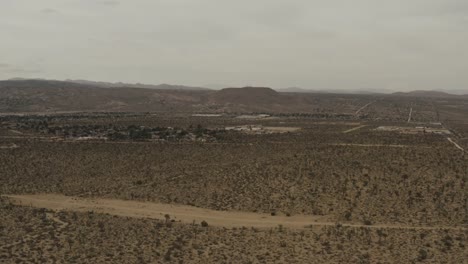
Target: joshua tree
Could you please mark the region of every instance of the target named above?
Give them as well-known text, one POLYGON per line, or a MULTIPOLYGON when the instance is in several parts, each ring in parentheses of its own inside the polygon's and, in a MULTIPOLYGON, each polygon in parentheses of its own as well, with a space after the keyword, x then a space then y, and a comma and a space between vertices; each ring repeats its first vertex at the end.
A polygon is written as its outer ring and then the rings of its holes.
POLYGON ((170 215, 169 214, 165 214, 164 218, 165 216, 166 225, 170 220, 170 215))

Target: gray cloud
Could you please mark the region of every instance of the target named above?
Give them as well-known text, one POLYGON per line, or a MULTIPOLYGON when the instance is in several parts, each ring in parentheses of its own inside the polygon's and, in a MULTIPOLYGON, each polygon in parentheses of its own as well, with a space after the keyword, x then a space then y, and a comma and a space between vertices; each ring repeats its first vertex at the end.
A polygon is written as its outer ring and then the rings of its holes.
POLYGON ((111 6, 116 6, 120 4, 120 2, 119 1, 115 1, 110 0, 106 1, 98 1, 104 5, 111 6))
POLYGON ((468 77, 464 73, 468 67, 468 30, 468 2, 464 0, 400 0, 386 1, 364 0, 349 1, 335 0, 324 1, 312 0, 248 0, 230 1, 208 0, 122 0, 118 1, 94 0, 47 0, 30 2, 23 0, 4 0, 0 13, 0 29, 4 37, 0 43, 0 57, 11 64, 9 73, 1 66, 0 78, 7 78, 13 68, 27 72, 41 69, 44 78, 67 78, 156 83, 182 83, 190 85, 202 85, 208 83, 221 83, 231 86, 239 86, 247 84, 278 87, 301 86, 305 88, 380 89, 417 89, 464 88, 468 86, 468 77), (33 63, 41 59, 40 65, 33 63), (61 15, 47 15, 55 12, 61 15))
POLYGON ((21 67, 16 65, 12 65, 8 63, 0 63, 0 77, 3 75, 9 75, 4 77, 9 78, 19 75, 22 76, 29 77, 35 74, 39 74, 43 71, 37 68, 25 67, 21 67))
POLYGON ((12 68, 7 70, 8 73, 17 74, 27 75, 32 74, 36 74, 41 73, 41 71, 36 69, 37 70, 30 69, 16 68, 12 68))
POLYGON ((52 14, 59 13, 56 9, 50 8, 45 8, 41 10, 42 13, 47 14, 52 14))

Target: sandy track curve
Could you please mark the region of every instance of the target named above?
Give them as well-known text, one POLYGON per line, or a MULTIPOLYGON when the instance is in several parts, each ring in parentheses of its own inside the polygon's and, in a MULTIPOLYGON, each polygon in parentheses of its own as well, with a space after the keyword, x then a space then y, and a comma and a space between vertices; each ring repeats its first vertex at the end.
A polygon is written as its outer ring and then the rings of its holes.
MULTIPOLYGON (((128 217, 160 219, 164 221, 166 213, 170 215, 171 219, 185 223, 189 223, 207 221, 209 225, 221 227, 245 227, 268 228, 277 227, 281 225, 285 227, 299 229, 305 228, 309 226, 332 226, 337 224, 335 222, 327 221, 327 216, 318 216, 296 215, 290 217, 284 216, 272 216, 267 214, 232 211, 218 211, 190 206, 119 200, 94 198, 83 198, 73 197, 55 194, 40 194, 36 195, 5 195, 13 204, 55 210, 62 210, 84 212, 93 211, 99 213, 107 213, 113 215, 128 217)), ((343 223, 341 226, 373 228, 419 229, 426 229, 430 230, 441 229, 446 229, 467 230, 463 227, 441 226, 423 226, 387 225, 367 225, 343 223)))
POLYGON ((362 125, 346 130, 342 132, 346 134, 347 133, 348 133, 358 130, 367 126, 368 125, 362 125))

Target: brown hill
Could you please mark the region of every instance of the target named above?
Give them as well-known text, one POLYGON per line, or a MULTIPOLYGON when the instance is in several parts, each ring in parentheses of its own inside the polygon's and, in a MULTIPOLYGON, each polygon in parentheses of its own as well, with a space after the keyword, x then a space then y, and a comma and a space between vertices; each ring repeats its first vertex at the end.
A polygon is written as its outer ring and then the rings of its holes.
POLYGON ((241 88, 226 88, 214 93, 210 94, 207 103, 216 105, 221 109, 228 112, 305 112, 310 106, 310 102, 306 101, 307 96, 286 94, 280 93, 270 88, 262 87, 245 87, 241 88))
POLYGON ((199 104, 202 97, 206 91, 160 90, 132 88, 103 88, 90 85, 59 81, 29 80, 18 80, 16 81, 0 81, 0 112, 42 112, 65 111, 171 111, 176 109, 180 111, 190 110, 193 104, 199 104))
POLYGON ((419 97, 438 98, 457 97, 459 95, 456 95, 444 92, 438 91, 414 90, 416 91, 404 92, 398 92, 391 94, 394 95, 400 96, 415 97, 419 97))
POLYGON ((151 89, 119 87, 120 88, 105 88, 88 83, 79 83, 64 81, 36 80, 9 80, 0 82, 0 112, 52 112, 75 111, 191 111, 226 112, 307 112, 310 107, 311 102, 306 100, 306 96, 300 95, 281 94, 269 88, 260 87, 228 88, 218 91, 192 91, 173 89, 151 89))
POLYGON ((279 93, 269 88, 261 87, 227 88, 219 91, 207 90, 187 91, 189 90, 129 88, 105 88, 92 85, 61 81, 35 80, 11 80, 9 81, 0 81, 0 112, 6 113, 17 112, 80 112, 84 111, 131 112, 206 112, 249 113, 255 112, 272 113, 309 113, 318 111, 337 112, 346 113, 350 111, 342 101, 348 101, 351 95, 279 93))
POLYGON ((277 92, 270 88, 262 87, 245 87, 243 88, 226 88, 219 91, 211 95, 210 99, 215 102, 218 103, 243 104, 249 105, 252 104, 264 104, 269 103, 269 104, 281 102, 281 100, 284 100, 284 96, 281 95, 277 92))

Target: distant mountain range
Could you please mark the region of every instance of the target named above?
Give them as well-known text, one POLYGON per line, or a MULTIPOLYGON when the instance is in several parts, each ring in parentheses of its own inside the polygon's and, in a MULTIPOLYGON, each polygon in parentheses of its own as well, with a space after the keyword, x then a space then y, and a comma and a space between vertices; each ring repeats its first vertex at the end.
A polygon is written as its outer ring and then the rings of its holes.
MULTIPOLYGON (((439 90, 418 90, 406 92, 394 92, 390 90, 384 90, 380 89, 379 92, 366 90, 363 89, 359 90, 333 89, 306 89, 299 87, 289 87, 287 88, 278 88, 273 90, 282 93, 317 93, 340 94, 360 94, 367 95, 390 94, 402 96, 418 96, 435 97, 455 95, 468 95, 468 89, 465 90, 461 89, 439 90)), ((68 79, 64 81, 41 79, 12 78, 6 81, 25 81, 32 80, 41 81, 62 82, 73 83, 103 88, 140 88, 164 90, 190 90, 194 91, 219 90, 224 88, 227 86, 211 84, 204 87, 166 84, 160 84, 156 85, 152 84, 132 83, 116 82, 106 82, 83 80, 78 80, 68 79)))
POLYGON ((458 97, 462 96, 463 97, 467 97, 468 95, 468 94, 460 94, 451 93, 440 91, 433 91, 419 90, 415 90, 417 91, 403 92, 398 92, 391 94, 394 95, 401 96, 420 97, 431 97, 435 98, 454 97, 458 97))
MULTIPOLYGON (((285 92, 279 92, 267 87, 257 87, 227 88, 219 90, 212 90, 195 87, 161 84, 163 85, 152 85, 92 82, 88 81, 60 81, 33 79, 35 80, 16 79, 12 80, 0 81, 0 112, 52 112, 75 111, 108 111, 131 112, 157 112, 161 111, 238 113, 242 112, 295 113, 306 113, 316 111, 321 107, 333 111, 342 104, 335 104, 341 100, 347 100, 351 97, 368 97, 365 101, 383 97, 419 97, 468 99, 468 95, 455 95, 442 92, 430 91, 415 91, 402 93, 382 94, 359 93, 361 94, 328 93, 313 91, 309 92, 300 88, 289 89, 285 92)), ((341 111, 349 111, 345 109, 341 111)))
POLYGON ((107 84, 96 85, 92 82, 59 81, 43 80, 24 80, 16 79, 14 80, 0 81, 0 112, 56 112, 95 111, 146 112, 172 111, 185 112, 189 111, 212 112, 305 112, 311 110, 313 96, 281 94, 269 88, 248 87, 244 88, 228 88, 216 91, 203 89, 179 89, 180 86, 162 85, 160 89, 122 86, 118 87, 111 87, 107 84))
POLYGON ((202 87, 196 87, 180 85, 161 84, 157 85, 145 84, 138 83, 134 84, 118 82, 117 83, 105 82, 99 82, 83 80, 67 80, 65 81, 83 84, 95 85, 96 86, 106 88, 116 88, 120 87, 131 88, 140 88, 153 89, 176 90, 210 90, 210 89, 202 87))
POLYGON ((370 94, 368 95, 377 94, 390 94, 404 96, 417 96, 434 97, 460 95, 468 95, 468 90, 455 89, 451 90, 443 90, 439 91, 429 90, 418 90, 406 92, 394 92, 386 90, 378 92, 371 91, 365 90, 343 90, 333 89, 321 90, 305 89, 298 87, 292 87, 288 88, 284 88, 276 89, 276 91, 284 93, 323 93, 346 94, 370 94))
POLYGON ((305 89, 298 87, 290 87, 288 88, 284 88, 274 89, 277 91, 283 93, 323 93, 344 94, 388 94, 388 92, 375 92, 363 90, 345 90, 331 89, 323 90, 309 89, 305 89))
MULTIPOLYGON (((129 83, 118 82, 114 83, 110 82, 103 82, 83 80, 74 80, 68 79, 64 81, 56 81, 59 82, 73 83, 92 86, 96 87, 107 88, 142 88, 151 89, 174 90, 211 90, 203 87, 196 87, 180 85, 161 84, 157 85, 137 83, 133 84, 129 83)), ((14 78, 7 81, 25 81, 29 80, 44 81, 51 81, 53 82, 57 80, 36 79, 32 79, 14 78)))

